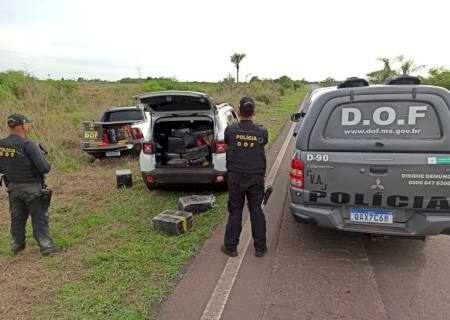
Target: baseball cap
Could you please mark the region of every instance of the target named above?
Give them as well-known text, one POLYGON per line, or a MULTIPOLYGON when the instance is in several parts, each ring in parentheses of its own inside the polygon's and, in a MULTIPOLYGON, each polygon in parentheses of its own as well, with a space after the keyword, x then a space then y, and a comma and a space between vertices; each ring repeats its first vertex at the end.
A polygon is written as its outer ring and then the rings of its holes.
POLYGON ((249 104, 254 108, 255 107, 255 103, 253 99, 251 97, 247 96, 246 96, 242 98, 241 98, 239 106, 241 108, 246 105, 249 104))
POLYGON ((23 115, 15 113, 10 115, 7 120, 7 123, 10 128, 13 128, 17 126, 22 125, 26 123, 31 123, 32 121, 23 115))

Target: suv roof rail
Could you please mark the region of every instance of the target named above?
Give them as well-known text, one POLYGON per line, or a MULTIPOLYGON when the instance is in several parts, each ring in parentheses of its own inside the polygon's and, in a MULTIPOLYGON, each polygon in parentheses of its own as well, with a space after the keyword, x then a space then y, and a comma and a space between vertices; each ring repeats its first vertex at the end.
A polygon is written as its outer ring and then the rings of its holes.
POLYGON ((362 87, 369 86, 369 84, 367 80, 362 78, 354 77, 349 77, 344 81, 338 84, 337 88, 343 88, 362 87))
POLYGON ((134 105, 132 106, 111 106, 107 107, 107 111, 112 111, 120 109, 143 109, 143 107, 138 105, 134 105))
POLYGON ((217 108, 221 108, 225 107, 230 106, 229 103, 221 103, 217 105, 217 108))
POLYGON ((396 76, 387 78, 385 82, 386 85, 420 85, 421 83, 421 79, 415 76, 403 75, 400 76, 396 76))

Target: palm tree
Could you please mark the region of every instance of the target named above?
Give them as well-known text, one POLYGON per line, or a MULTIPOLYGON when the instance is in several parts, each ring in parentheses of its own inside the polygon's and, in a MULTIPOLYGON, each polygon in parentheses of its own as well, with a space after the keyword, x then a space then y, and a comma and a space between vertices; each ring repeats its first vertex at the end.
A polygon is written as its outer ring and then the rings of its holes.
POLYGON ((379 61, 383 63, 383 69, 372 72, 367 74, 367 75, 372 83, 383 83, 386 79, 395 75, 397 73, 393 70, 392 66, 393 62, 388 58, 381 57, 376 59, 379 61))
POLYGON ((236 81, 238 84, 239 80, 239 74, 240 62, 245 58, 246 54, 244 53, 235 53, 229 58, 231 58, 231 62, 235 65, 236 69, 236 81))
POLYGON ((398 75, 409 75, 418 71, 426 67, 426 65, 417 65, 412 59, 406 60, 404 55, 399 55, 393 59, 385 58, 381 57, 376 60, 383 63, 383 69, 371 72, 367 74, 371 83, 383 83, 387 78, 398 75))
POLYGON ((388 58, 381 57, 376 59, 381 62, 382 62, 384 66, 383 69, 386 73, 390 73, 392 72, 392 68, 391 66, 392 64, 389 58, 388 58))
POLYGON ((414 61, 415 60, 406 60, 404 56, 405 55, 400 55, 395 58, 396 59, 394 60, 398 62, 400 66, 399 72, 403 75, 408 75, 412 73, 414 73, 426 67, 426 65, 416 65, 414 61))

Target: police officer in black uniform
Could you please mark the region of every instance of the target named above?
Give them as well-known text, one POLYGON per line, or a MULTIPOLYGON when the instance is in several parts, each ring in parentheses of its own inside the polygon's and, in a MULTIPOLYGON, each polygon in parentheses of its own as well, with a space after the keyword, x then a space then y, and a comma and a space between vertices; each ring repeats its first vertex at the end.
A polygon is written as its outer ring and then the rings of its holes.
POLYGON ((28 216, 31 215, 33 231, 33 236, 38 243, 40 248, 41 254, 45 256, 52 255, 62 250, 56 247, 49 233, 48 214, 48 203, 46 204, 43 195, 47 189, 44 189, 44 175, 50 171, 51 167, 49 163, 45 158, 45 150, 37 144, 26 138, 29 130, 28 124, 32 122, 24 116, 19 114, 13 114, 8 117, 7 122, 10 131, 10 135, 4 139, 0 139, 0 173, 3 174, 2 179, 6 184, 9 195, 9 202, 11 218, 11 249, 14 254, 17 254, 25 249, 25 228, 28 216))
POLYGON ((242 227, 242 213, 246 198, 247 199, 250 215, 255 251, 255 256, 260 257, 264 256, 267 251, 266 240, 266 220, 262 209, 262 205, 265 189, 264 179, 266 168, 266 160, 264 148, 268 141, 268 130, 263 126, 253 122, 256 113, 255 107, 255 103, 251 97, 243 97, 240 102, 238 114, 240 119, 239 123, 227 127, 225 131, 225 142, 227 145, 227 171, 229 172, 228 181, 229 196, 228 203, 229 218, 226 229, 222 251, 226 254, 232 257, 237 257, 237 248, 242 227))

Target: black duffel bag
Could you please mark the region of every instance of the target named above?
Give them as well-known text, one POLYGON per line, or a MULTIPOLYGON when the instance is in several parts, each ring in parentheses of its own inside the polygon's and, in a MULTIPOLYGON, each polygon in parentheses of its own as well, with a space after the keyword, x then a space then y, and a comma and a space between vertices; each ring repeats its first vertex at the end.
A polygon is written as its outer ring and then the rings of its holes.
POLYGON ((204 157, 208 157, 210 154, 210 150, 208 145, 202 145, 204 146, 193 147, 195 148, 190 148, 186 149, 186 158, 189 160, 194 160, 199 159, 204 157))

